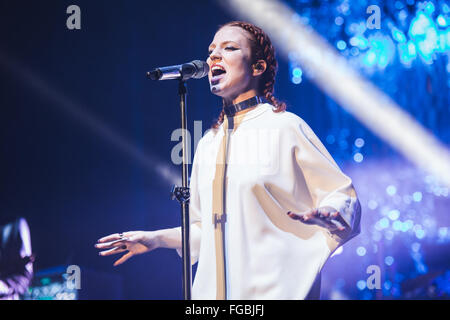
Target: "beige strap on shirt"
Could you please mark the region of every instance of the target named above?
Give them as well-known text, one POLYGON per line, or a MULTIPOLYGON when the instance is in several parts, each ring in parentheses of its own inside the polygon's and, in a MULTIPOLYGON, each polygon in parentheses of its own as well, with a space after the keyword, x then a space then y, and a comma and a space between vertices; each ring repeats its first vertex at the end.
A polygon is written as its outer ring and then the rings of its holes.
POLYGON ((216 269, 216 300, 226 300, 226 272, 225 268, 226 264, 225 257, 225 230, 226 214, 224 210, 225 190, 225 185, 226 181, 225 176, 226 172, 226 161, 228 137, 228 120, 225 118, 223 125, 224 133, 216 160, 216 167, 215 176, 213 182, 213 204, 212 221, 214 226, 215 232, 216 269))
POLYGON ((226 287, 226 267, 225 244, 226 203, 227 167, 230 136, 230 130, 234 132, 241 122, 244 117, 244 114, 229 118, 225 115, 223 125, 224 133, 216 160, 216 170, 213 182, 213 205, 212 220, 215 231, 216 267, 216 296, 217 300, 225 300, 227 296, 226 287))

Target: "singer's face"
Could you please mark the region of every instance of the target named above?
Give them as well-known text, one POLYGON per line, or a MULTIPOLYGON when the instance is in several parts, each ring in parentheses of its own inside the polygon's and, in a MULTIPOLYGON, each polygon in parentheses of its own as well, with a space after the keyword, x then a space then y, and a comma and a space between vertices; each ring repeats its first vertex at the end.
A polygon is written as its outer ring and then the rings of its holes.
POLYGON ((231 26, 225 26, 218 31, 209 47, 209 55, 207 62, 210 68, 208 76, 209 78, 211 92, 227 100, 233 100, 239 95, 256 87, 256 83, 252 72, 251 59, 251 49, 246 31, 239 27, 231 26))

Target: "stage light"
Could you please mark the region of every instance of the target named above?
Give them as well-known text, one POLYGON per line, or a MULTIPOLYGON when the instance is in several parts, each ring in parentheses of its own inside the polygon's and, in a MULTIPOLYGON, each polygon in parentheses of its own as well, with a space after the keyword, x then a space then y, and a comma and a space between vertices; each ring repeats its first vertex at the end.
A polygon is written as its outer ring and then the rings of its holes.
POLYGON ((393 26, 391 33, 392 31, 392 35, 393 39, 397 41, 397 42, 404 43, 406 42, 406 37, 404 33, 398 29, 394 27, 393 26))
POLYGON ((399 10, 404 8, 404 4, 400 1, 396 1, 395 4, 395 8, 399 10))
POLYGON ((341 150, 346 150, 348 147, 348 142, 344 139, 340 139, 338 143, 341 150))
POLYGON ((363 147, 365 143, 364 139, 360 138, 357 138, 354 143, 356 147, 361 148, 363 147))
POLYGON ((448 228, 446 227, 440 227, 438 232, 439 234, 439 236, 444 237, 448 234, 448 228))
POLYGON ((428 269, 425 264, 421 263, 417 263, 416 265, 416 269, 419 274, 424 274, 428 272, 428 269))
POLYGON ((376 242, 380 241, 382 237, 382 234, 380 232, 376 231, 375 230, 372 234, 372 240, 376 242))
POLYGON ((439 38, 437 29, 433 21, 429 16, 422 12, 419 12, 416 17, 412 21, 408 33, 416 45, 419 55, 425 63, 430 64, 433 62, 432 56, 433 52, 439 48, 438 41, 439 38))
POLYGON ((415 234, 418 239, 423 239, 425 237, 426 233, 423 229, 419 229, 415 231, 415 234))
POLYGON ((414 222, 411 220, 405 220, 407 221, 403 222, 402 227, 402 232, 406 232, 411 229, 414 225, 414 222))
POLYGON ((379 228, 379 230, 381 230, 389 227, 390 223, 388 219, 384 217, 385 218, 380 219, 377 224, 379 228))
POLYGON ((368 205, 369 209, 374 210, 378 207, 378 205, 377 201, 373 200, 369 200, 368 205))
POLYGON ((343 50, 345 50, 347 46, 346 42, 342 40, 339 40, 336 45, 337 48, 342 51, 343 50))
POLYGON ((353 157, 354 161, 358 163, 362 162, 364 157, 363 156, 362 154, 358 152, 359 153, 355 153, 355 155, 353 157))
POLYGON ((394 221, 392 226, 395 231, 401 231, 403 227, 403 223, 401 221, 397 220, 395 221, 394 221))
POLYGON ((398 219, 400 215, 400 212, 398 210, 394 209, 395 210, 391 210, 388 215, 391 220, 393 221, 398 219))
POLYGON ((301 68, 297 67, 293 69, 292 73, 294 77, 302 77, 302 72, 301 68))
POLYGON ((391 185, 389 185, 386 189, 386 193, 391 196, 394 196, 392 195, 396 194, 397 190, 395 186, 391 185))
POLYGON ((361 246, 357 248, 356 252, 358 256, 364 256, 366 253, 366 249, 363 247, 361 246))
POLYGON ((344 19, 340 16, 339 16, 335 18, 335 24, 339 26, 340 26, 344 23, 344 19))
POLYGON ((384 283, 384 289, 389 290, 392 288, 392 282, 388 280, 387 279, 384 283))
POLYGON ((395 235, 393 231, 389 230, 387 230, 384 235, 385 239, 390 241, 391 240, 393 239, 395 235))
POLYGON ((360 48, 358 49, 364 50, 368 48, 369 44, 369 42, 367 38, 366 38, 362 35, 357 35, 352 37, 351 37, 349 41, 351 45, 360 48))
POLYGON ((447 25, 447 22, 444 16, 442 14, 438 16, 436 20, 436 22, 437 22, 439 26, 444 27, 448 26, 447 25))
POLYGON ((419 252, 421 245, 421 244, 417 242, 413 242, 415 243, 412 243, 411 248, 413 252, 419 252))
POLYGON ((368 51, 364 57, 363 62, 367 67, 373 67, 375 64, 377 59, 377 55, 372 51, 368 51))
POLYGON ((327 143, 329 144, 333 144, 335 141, 335 136, 331 134, 327 136, 326 139, 327 143))
POLYGON ((366 288, 366 281, 364 280, 359 280, 356 285, 358 289, 362 291, 363 290, 366 288))
POLYGON ((426 4, 424 9, 425 13, 426 13, 431 16, 435 10, 435 7, 433 3, 434 2, 428 1, 426 4))
POLYGON ((291 81, 295 84, 300 84, 302 82, 302 78, 300 77, 292 77, 291 81))
POLYGON ((391 266, 394 262, 394 258, 392 256, 389 256, 385 257, 384 261, 386 265, 391 266))
POLYGON ((413 194, 413 200, 416 202, 420 202, 422 199, 422 193, 419 191, 415 192, 413 194))

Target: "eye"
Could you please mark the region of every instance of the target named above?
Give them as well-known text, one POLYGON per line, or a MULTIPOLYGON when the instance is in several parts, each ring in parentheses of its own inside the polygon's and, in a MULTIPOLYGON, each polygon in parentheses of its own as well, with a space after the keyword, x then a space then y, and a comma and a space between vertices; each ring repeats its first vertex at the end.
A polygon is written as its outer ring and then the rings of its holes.
POLYGON ((238 50, 238 48, 231 46, 229 46, 225 48, 226 50, 233 51, 238 50))

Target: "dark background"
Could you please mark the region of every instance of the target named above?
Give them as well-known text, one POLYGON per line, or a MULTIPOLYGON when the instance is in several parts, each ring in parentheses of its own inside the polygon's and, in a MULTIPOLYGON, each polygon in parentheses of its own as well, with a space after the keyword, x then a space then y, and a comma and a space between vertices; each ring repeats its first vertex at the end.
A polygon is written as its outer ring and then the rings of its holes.
MULTIPOLYGON (((4 1, 0 2, 1 105, 0 122, 1 141, 0 194, 0 215, 9 214, 24 216, 30 224, 33 251, 36 255, 35 272, 57 265, 74 264, 81 266, 81 270, 119 274, 123 280, 123 297, 131 299, 181 299, 181 260, 173 250, 160 250, 133 259, 114 269, 112 257, 99 257, 94 245, 98 238, 111 233, 132 230, 151 230, 179 225, 179 204, 169 198, 170 184, 94 130, 102 123, 150 157, 166 164, 178 173, 180 168, 171 163, 171 150, 178 142, 169 140, 172 131, 180 126, 176 81, 152 82, 145 78, 145 72, 153 67, 176 64, 198 59, 206 60, 207 48, 219 25, 235 19, 213 2, 207 1, 108 1, 4 1), (66 8, 73 3, 81 8, 81 30, 68 30, 66 8), (87 114, 96 119, 93 126, 87 125, 87 114)), ((210 93, 207 78, 188 82, 188 128, 193 129, 193 120, 202 121, 204 131, 210 126, 220 110, 221 101, 210 93)), ((322 98, 316 89, 306 81, 300 88, 289 82, 287 63, 280 58, 280 65, 276 93, 291 105, 289 98, 295 96, 295 104, 309 106, 310 100, 322 98)), ((304 120, 313 119, 314 113, 302 107, 304 120)), ((320 103, 314 103, 315 113, 320 103)))

